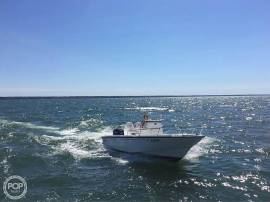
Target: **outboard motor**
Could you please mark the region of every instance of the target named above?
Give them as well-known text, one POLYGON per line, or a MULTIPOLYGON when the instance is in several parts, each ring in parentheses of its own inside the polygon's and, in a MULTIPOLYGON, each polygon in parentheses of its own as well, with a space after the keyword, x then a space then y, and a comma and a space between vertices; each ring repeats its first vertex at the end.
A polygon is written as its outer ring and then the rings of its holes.
POLYGON ((113 135, 124 135, 124 130, 119 128, 113 130, 113 135))

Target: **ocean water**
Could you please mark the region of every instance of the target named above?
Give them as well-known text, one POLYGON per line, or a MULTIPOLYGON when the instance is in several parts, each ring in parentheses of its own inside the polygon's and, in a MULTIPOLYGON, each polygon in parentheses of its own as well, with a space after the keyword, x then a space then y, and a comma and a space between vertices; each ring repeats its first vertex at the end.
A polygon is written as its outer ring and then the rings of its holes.
MULTIPOLYGON (((25 178, 28 185, 28 190, 25 196, 21 201, 204 201, 270 201, 270 96, 218 96, 216 97, 159 97, 105 98, 76 98, 0 99, 0 171, 1 187, 5 178, 16 174, 25 178), (145 111, 153 118, 163 119, 165 133, 170 134, 187 133, 202 132, 206 137, 191 149, 184 159, 178 162, 144 156, 121 153, 116 152, 111 155, 103 148, 101 135, 111 134, 113 127, 128 121, 140 121, 145 111)), ((8 200, 0 189, 0 201, 8 200)))

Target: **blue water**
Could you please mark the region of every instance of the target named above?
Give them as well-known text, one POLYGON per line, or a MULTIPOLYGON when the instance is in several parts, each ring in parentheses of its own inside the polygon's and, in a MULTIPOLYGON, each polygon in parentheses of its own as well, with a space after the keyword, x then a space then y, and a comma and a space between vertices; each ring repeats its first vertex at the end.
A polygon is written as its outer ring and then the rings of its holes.
MULTIPOLYGON (((25 178, 28 185, 28 191, 23 201, 181 201, 197 201, 201 200, 212 201, 270 201, 270 96, 258 96, 226 97, 218 96, 216 97, 167 97, 109 98, 76 98, 0 99, 0 175, 2 183, 6 177, 16 174, 25 178), (110 154, 103 148, 101 136, 111 133, 113 127, 128 121, 140 121, 144 112, 148 112, 151 118, 163 119, 165 133, 172 134, 198 132, 203 129, 202 133, 207 136, 202 141, 192 148, 183 160, 177 162, 137 155, 133 155, 117 152, 110 154)), ((6 201, 5 195, 0 190, 0 199, 6 201)))

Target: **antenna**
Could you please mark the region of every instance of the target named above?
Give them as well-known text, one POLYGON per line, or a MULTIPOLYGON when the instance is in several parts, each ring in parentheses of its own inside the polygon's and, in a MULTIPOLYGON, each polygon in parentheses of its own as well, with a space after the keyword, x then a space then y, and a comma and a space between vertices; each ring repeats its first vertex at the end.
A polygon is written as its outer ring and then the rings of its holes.
POLYGON ((199 135, 201 135, 201 134, 203 130, 203 128, 201 128, 199 135))

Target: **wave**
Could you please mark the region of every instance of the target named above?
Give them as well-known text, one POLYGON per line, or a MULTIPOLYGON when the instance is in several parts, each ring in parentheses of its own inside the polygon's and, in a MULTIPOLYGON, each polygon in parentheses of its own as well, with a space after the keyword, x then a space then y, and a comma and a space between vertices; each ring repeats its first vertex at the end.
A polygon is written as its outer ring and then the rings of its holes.
POLYGON ((184 159, 191 160, 197 159, 198 158, 203 155, 208 153, 211 145, 215 142, 219 140, 216 139, 211 137, 204 137, 200 142, 193 146, 185 156, 184 159))
MULTIPOLYGON (((76 127, 72 128, 62 129, 58 127, 50 126, 46 126, 34 124, 35 123, 25 122, 9 121, 4 119, 0 119, 0 124, 5 126, 6 125, 17 125, 26 128, 33 129, 42 130, 45 132, 54 133, 62 136, 63 137, 59 137, 48 135, 44 135, 44 137, 50 137, 54 139, 64 139, 68 137, 70 138, 74 137, 78 138, 82 138, 86 136, 89 137, 90 137, 90 136, 86 134, 91 134, 91 137, 93 139, 94 139, 101 136, 100 132, 87 132, 89 131, 81 132, 78 127, 77 129, 76 127)), ((106 134, 111 133, 112 129, 109 127, 105 127, 102 131, 104 132, 101 132, 105 135, 106 134)))
MULTIPOLYGON (((53 149, 53 155, 57 154, 62 153, 62 154, 67 152, 72 155, 74 159, 79 160, 85 158, 102 158, 107 157, 105 158, 111 157, 107 153, 102 144, 102 136, 107 135, 112 133, 112 129, 109 127, 104 127, 97 131, 92 132, 88 131, 80 131, 80 129, 75 127, 74 128, 60 129, 59 127, 47 126, 38 125, 33 123, 27 122, 7 121, 9 120, 0 119, 0 126, 11 125, 15 125, 31 129, 43 130, 46 134, 35 136, 34 138, 39 144, 48 146, 53 149)), ((1 162, 2 165, 5 162, 1 162)), ((120 159, 115 159, 118 161, 120 159)))
POLYGON ((67 143, 62 143, 62 144, 54 148, 56 150, 55 153, 55 154, 68 152, 70 154, 76 159, 80 159, 89 157, 90 155, 89 151, 83 149, 71 142, 65 142, 67 143))
POLYGON ((82 127, 88 127, 97 126, 103 124, 103 121, 99 119, 91 118, 89 119, 80 121, 80 122, 79 126, 82 127))
POLYGON ((81 131, 77 128, 72 128, 63 130, 59 130, 58 133, 62 135, 60 136, 55 137, 57 136, 44 135, 45 138, 50 141, 55 142, 60 142, 57 145, 52 147, 54 150, 54 154, 63 154, 67 152, 76 160, 80 160, 86 158, 110 158, 109 154, 108 154, 103 146, 101 137, 112 133, 112 129, 110 127, 106 127, 98 131, 93 132, 85 131, 81 131))
POLYGON ((28 122, 25 122, 11 121, 3 119, 0 119, 0 123, 2 126, 9 125, 16 125, 31 129, 36 129, 45 130, 49 132, 54 132, 59 130, 61 128, 50 126, 43 126, 28 122))
POLYGON ((171 110, 169 108, 165 107, 135 107, 133 108, 124 108, 127 110, 132 110, 147 111, 166 111, 171 110))
POLYGON ((6 156, 0 163, 0 168, 1 166, 4 174, 8 174, 10 167, 8 163, 8 159, 6 156))
POLYGON ((79 129, 77 128, 67 128, 69 129, 65 129, 56 131, 56 133, 57 133, 63 136, 69 136, 76 135, 79 131, 79 129))

